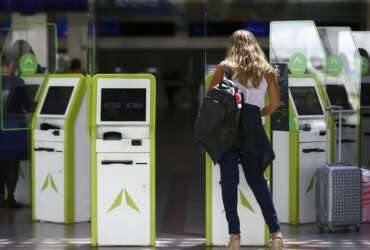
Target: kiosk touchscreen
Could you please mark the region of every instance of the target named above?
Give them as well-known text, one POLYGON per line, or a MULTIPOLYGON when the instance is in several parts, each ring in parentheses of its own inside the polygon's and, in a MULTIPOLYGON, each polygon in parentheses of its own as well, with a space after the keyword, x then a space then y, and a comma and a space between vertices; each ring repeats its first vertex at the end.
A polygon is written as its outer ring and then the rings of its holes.
POLYGON ((289 88, 294 104, 294 106, 296 110, 299 117, 316 116, 321 116, 323 115, 323 111, 316 90, 314 86, 305 86, 303 87, 291 87, 289 88))
MULTIPOLYGON (((276 157, 273 163, 273 198, 278 214, 279 220, 283 223, 297 224, 302 223, 311 223, 316 221, 315 208, 314 176, 317 168, 326 165, 326 126, 323 106, 318 92, 316 80, 309 76, 302 76, 298 78, 290 76, 288 80, 289 84, 283 84, 288 87, 289 95, 289 105, 286 110, 289 114, 290 119, 286 121, 290 125, 285 129, 276 128, 272 125, 273 133, 273 147, 276 157)), ((274 116, 272 119, 282 119, 274 116)), ((273 120, 271 124, 277 124, 273 120)))
POLYGON ((345 111, 351 111, 353 110, 352 106, 349 101, 347 92, 344 85, 335 85, 328 84, 324 87, 326 88, 326 93, 327 93, 330 104, 330 106, 334 105, 335 106, 341 106, 344 112, 345 111))
POLYGON ((64 223, 70 223, 90 220, 90 193, 89 178, 84 178, 90 174, 90 149, 87 118, 87 99, 85 78, 80 75, 49 75, 46 90, 41 99, 36 111, 32 140, 33 188, 33 219, 37 220, 64 223))
POLYGON ((131 245, 144 246, 155 245, 155 114, 156 104, 155 99, 156 93, 155 78, 151 75, 140 74, 136 75, 96 75, 93 81, 92 138, 92 245, 131 245))

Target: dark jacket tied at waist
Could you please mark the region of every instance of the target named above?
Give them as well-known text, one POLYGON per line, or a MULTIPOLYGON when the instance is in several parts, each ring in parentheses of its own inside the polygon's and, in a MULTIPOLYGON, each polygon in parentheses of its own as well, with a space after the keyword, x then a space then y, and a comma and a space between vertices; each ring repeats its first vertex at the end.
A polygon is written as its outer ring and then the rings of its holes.
MULTIPOLYGON (((244 104, 242 108, 240 117, 241 137, 240 143, 239 147, 241 152, 247 152, 252 154, 257 155, 262 157, 262 166, 264 170, 271 164, 275 157, 272 147, 265 132, 262 122, 260 108, 257 106, 249 104, 244 104)), ((224 152, 220 152, 214 149, 206 148, 207 153, 209 154, 213 161, 217 163, 221 158, 224 152)))

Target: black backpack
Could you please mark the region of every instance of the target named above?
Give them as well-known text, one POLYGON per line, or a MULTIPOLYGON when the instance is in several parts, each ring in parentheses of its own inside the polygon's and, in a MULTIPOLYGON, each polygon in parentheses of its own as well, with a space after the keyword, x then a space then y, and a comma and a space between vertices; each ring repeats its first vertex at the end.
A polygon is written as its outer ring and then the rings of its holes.
POLYGON ((241 107, 236 100, 235 95, 236 93, 240 94, 239 90, 231 79, 229 72, 225 65, 225 72, 223 80, 213 88, 209 90, 207 94, 204 98, 199 112, 194 125, 194 137, 205 149, 208 153, 216 151, 223 154, 230 146, 237 144, 240 134, 240 128, 239 124, 241 107))

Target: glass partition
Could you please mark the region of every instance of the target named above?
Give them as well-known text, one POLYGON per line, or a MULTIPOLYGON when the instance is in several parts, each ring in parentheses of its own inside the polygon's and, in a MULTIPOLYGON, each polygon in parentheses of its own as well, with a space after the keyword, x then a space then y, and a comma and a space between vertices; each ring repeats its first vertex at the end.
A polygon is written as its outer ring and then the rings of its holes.
POLYGON ((1 30, 1 43, 2 45, 0 54, 1 62, 0 94, 1 102, 1 130, 26 130, 30 128, 32 115, 36 106, 38 95, 41 89, 45 73, 54 73, 57 69, 57 62, 56 58, 57 50, 57 37, 56 26, 53 24, 18 24, 10 28, 1 30))
POLYGON ((325 63, 326 55, 315 25, 313 21, 275 21, 270 23, 270 63, 284 63, 289 65, 289 74, 313 74, 317 77, 319 77, 321 81, 326 81, 323 72, 325 63))
POLYGON ((347 27, 317 27, 327 55, 325 71, 327 76, 326 85, 342 85, 348 93, 350 103, 351 103, 354 110, 359 110, 359 102, 361 75, 361 62, 360 55, 352 35, 351 29, 347 27))

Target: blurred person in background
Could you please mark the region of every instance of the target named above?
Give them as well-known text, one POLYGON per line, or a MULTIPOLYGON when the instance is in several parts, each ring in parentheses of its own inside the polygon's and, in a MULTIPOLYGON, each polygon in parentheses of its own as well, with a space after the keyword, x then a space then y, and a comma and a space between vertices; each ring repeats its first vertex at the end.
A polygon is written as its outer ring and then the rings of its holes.
POLYGON ((69 72, 75 74, 85 74, 84 70, 82 69, 82 65, 81 60, 77 58, 73 58, 70 63, 70 65, 69 72))
POLYGON ((14 193, 16 188, 19 174, 19 162, 26 157, 27 159, 28 151, 28 146, 23 143, 28 141, 28 135, 27 131, 7 131, 3 128, 14 128, 19 125, 13 124, 18 122, 7 118, 6 110, 7 104, 14 91, 15 87, 24 85, 24 81, 15 75, 16 63, 15 57, 11 50, 10 52, 4 54, 1 58, 1 78, 2 100, 1 107, 3 116, 1 117, 3 126, 0 131, 0 205, 7 208, 22 208, 16 201, 14 197, 14 193))

